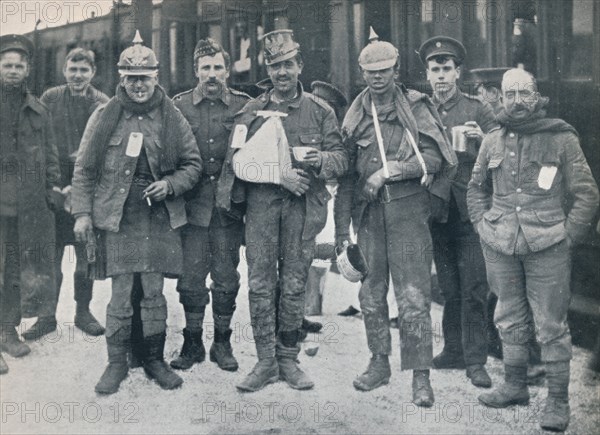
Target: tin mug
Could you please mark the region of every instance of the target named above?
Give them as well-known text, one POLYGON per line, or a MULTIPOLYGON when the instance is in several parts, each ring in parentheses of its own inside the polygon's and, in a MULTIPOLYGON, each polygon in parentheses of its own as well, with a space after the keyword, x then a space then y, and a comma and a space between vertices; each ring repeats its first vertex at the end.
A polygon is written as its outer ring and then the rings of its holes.
POLYGON ((471 129, 471 127, 460 125, 461 126, 456 126, 452 128, 452 147, 455 152, 467 152, 468 149, 467 146, 468 137, 464 134, 471 129))

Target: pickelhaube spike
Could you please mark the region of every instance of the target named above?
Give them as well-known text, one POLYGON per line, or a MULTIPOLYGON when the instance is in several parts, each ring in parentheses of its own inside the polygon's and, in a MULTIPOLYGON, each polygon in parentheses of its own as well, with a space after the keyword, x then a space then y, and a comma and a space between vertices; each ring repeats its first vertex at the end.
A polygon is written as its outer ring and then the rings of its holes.
POLYGON ((132 42, 134 44, 143 44, 143 39, 142 39, 138 29, 136 29, 135 37, 134 38, 132 42))
POLYGON ((377 34, 374 30, 372 26, 370 26, 369 42, 379 41, 379 37, 377 34))

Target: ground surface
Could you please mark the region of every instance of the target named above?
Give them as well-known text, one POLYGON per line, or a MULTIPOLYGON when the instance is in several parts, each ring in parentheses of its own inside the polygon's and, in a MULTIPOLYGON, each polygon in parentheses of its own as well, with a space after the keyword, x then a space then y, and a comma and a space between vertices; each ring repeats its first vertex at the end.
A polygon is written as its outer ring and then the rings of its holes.
MULTIPOLYGON (((478 404, 477 397, 482 391, 471 385, 462 370, 433 371, 431 377, 436 399, 435 407, 428 409, 416 408, 411 402, 411 374, 399 370, 398 331, 393 329, 392 379, 388 385, 367 393, 355 391, 351 381, 365 369, 369 358, 363 324, 360 317, 340 317, 335 314, 351 304, 357 305, 357 286, 332 273, 326 275, 323 315, 312 318, 325 324, 322 334, 310 334, 300 355, 301 366, 317 384, 313 390, 301 392, 293 390, 280 381, 257 393, 241 394, 234 387, 253 367, 256 357, 249 320, 245 261, 240 267, 242 278, 232 343, 241 368, 237 373, 223 372, 209 360, 181 374, 184 380, 183 388, 173 391, 164 391, 146 377, 142 369, 133 369, 117 394, 106 397, 95 395, 94 388, 106 365, 105 339, 86 336, 73 326, 74 309, 72 279, 68 278, 68 271, 73 271, 73 258, 67 254, 63 266, 66 276, 60 298, 58 316, 60 331, 32 344, 32 354, 19 360, 5 356, 10 368, 9 374, 0 377, 0 434, 79 433, 379 433, 472 433, 477 434, 540 433, 538 422, 546 392, 545 388, 533 387, 531 405, 500 410, 487 409, 478 404), (304 351, 318 346, 318 353, 311 358, 304 351)), ((571 385, 571 423, 567 433, 580 434, 598 433, 600 410, 599 382, 583 377, 590 352, 575 347, 571 385)), ((175 281, 167 279, 165 291, 169 305, 166 357, 169 361, 176 356, 181 346, 184 317, 175 289, 175 281)), ((110 290, 109 281, 96 283, 92 310, 103 323, 110 290)), ((432 310, 434 326, 434 353, 441 351, 441 306, 434 304, 432 310)), ((502 381, 503 371, 500 361, 489 359, 487 367, 495 385, 502 381)), ((212 330, 209 324, 205 333, 207 349, 212 341, 212 330)), ((24 319, 22 330, 31 325, 34 319, 24 319)), ((208 311, 207 321, 213 317, 208 311)))

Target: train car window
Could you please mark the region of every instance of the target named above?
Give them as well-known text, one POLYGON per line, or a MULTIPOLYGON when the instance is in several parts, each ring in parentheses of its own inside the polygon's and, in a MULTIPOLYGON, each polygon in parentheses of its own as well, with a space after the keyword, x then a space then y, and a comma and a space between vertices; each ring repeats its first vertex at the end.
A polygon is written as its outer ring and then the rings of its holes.
POLYGON ((593 64, 594 58, 591 54, 593 52, 593 30, 594 8, 594 2, 587 0, 573 0, 570 10, 570 21, 567 25, 570 36, 566 41, 566 50, 565 50, 567 66, 566 70, 568 78, 575 79, 591 79, 593 75, 593 64))

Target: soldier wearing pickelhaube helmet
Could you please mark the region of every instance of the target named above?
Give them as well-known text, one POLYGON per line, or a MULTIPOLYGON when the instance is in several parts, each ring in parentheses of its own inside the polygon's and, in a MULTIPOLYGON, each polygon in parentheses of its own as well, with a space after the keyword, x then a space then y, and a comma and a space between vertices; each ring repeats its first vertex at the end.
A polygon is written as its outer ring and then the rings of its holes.
POLYGON ((154 51, 144 46, 138 32, 133 45, 122 52, 118 64, 121 79, 114 98, 94 112, 85 129, 76 163, 72 186, 72 212, 76 219, 74 231, 79 242, 97 240, 98 252, 95 264, 97 277, 112 277, 112 295, 107 308, 106 331, 109 364, 96 387, 97 393, 108 394, 115 393, 128 372, 127 354, 130 343, 133 311, 131 297, 133 286, 141 286, 143 293, 140 304, 143 339, 143 363, 146 373, 165 389, 177 388, 183 382, 163 360, 166 332, 167 305, 163 292, 164 275, 180 275, 182 268, 182 251, 179 230, 187 221, 184 202, 181 195, 195 185, 201 173, 201 158, 190 126, 158 84, 158 64, 154 51))
MULTIPOLYGON (((298 332, 303 320, 305 287, 309 269, 314 256, 315 238, 325 225, 327 216, 327 201, 330 197, 324 181, 342 175, 347 167, 347 157, 343 148, 334 111, 330 106, 304 91, 298 79, 303 67, 302 59, 291 30, 278 30, 264 35, 264 58, 273 87, 246 105, 236 118, 236 128, 246 126, 250 139, 266 121, 257 111, 278 112, 289 147, 309 146, 313 149, 301 161, 297 161, 281 179, 281 184, 246 182, 246 240, 249 275, 249 298, 252 327, 259 361, 249 375, 236 387, 242 391, 257 391, 269 383, 283 379, 294 389, 308 389, 313 387, 313 383, 297 364, 299 351, 298 332), (275 305, 275 296, 278 285, 281 292, 278 310, 275 305)), ((232 191, 235 180, 232 158, 235 151, 231 148, 219 182, 218 205, 226 210, 231 209, 232 191)))
POLYGON ((387 302, 388 278, 391 274, 398 305, 402 370, 413 370, 413 401, 417 406, 433 406, 434 397, 429 378, 432 356, 430 304, 431 300, 430 274, 431 262, 431 238, 428 225, 430 214, 430 201, 428 189, 444 161, 448 164, 456 164, 456 158, 448 144, 439 118, 429 98, 425 95, 396 84, 395 80, 398 76, 398 51, 391 43, 380 41, 372 28, 370 42, 360 53, 359 64, 368 87, 356 97, 345 117, 342 132, 350 158, 349 174, 340 180, 335 203, 336 242, 340 247, 349 240, 349 228, 351 221, 358 236, 358 244, 367 259, 369 272, 363 280, 359 295, 365 323, 368 344, 372 357, 367 370, 353 381, 355 388, 364 391, 371 390, 388 383, 391 375, 389 360, 391 341, 387 302), (415 249, 407 252, 409 246, 415 249))

